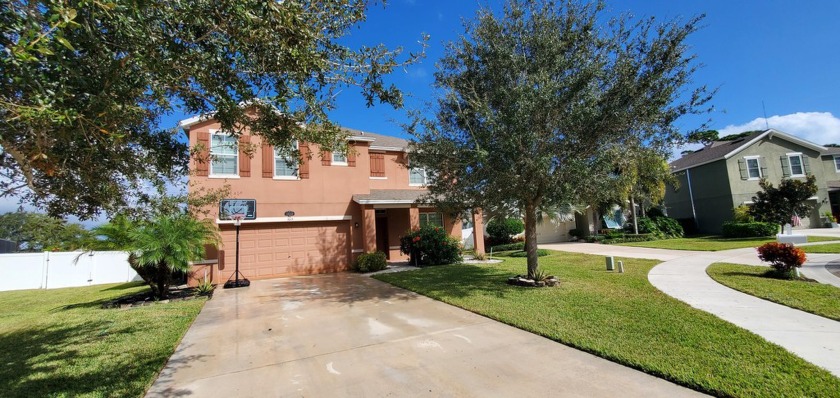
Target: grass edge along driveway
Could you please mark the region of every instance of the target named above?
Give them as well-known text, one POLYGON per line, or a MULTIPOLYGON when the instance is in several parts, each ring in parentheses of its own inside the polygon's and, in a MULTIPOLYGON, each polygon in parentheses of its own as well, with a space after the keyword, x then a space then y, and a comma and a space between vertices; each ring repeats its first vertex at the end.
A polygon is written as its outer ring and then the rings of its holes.
MULTIPOLYGON (((573 347, 697 390, 717 396, 840 396, 840 379, 756 335, 661 293, 648 282, 647 274, 657 261, 625 259, 625 274, 604 271, 603 256, 553 252, 550 256, 540 258, 540 266, 562 280, 559 288, 523 288, 504 284, 507 277, 525 271, 525 259, 508 259, 499 264, 461 265, 431 267, 416 271, 376 275, 376 278, 573 347)), ((513 362, 529 358, 511 358, 513 362)))
POLYGON ((716 281, 726 286, 750 295, 827 318, 840 321, 840 288, 831 285, 799 280, 783 280, 761 276, 771 268, 754 266, 723 263, 714 263, 707 268, 707 274, 716 281))
POLYGON ((834 254, 840 253, 840 243, 831 243, 827 244, 808 246, 800 246, 798 247, 807 253, 834 254))
POLYGON ((101 309, 101 302, 149 288, 135 283, 127 283, 73 288, 0 292, 0 361, 4 366, 0 367, 0 395, 7 397, 105 397, 109 396, 141 397, 152 383, 203 306, 205 298, 159 304, 129 309, 101 309))
MULTIPOLYGON (((617 246, 626 246, 678 250, 703 251, 716 251, 743 248, 756 247, 769 242, 775 242, 776 238, 726 238, 719 236, 701 236, 697 237, 677 238, 642 242, 621 243, 617 246)), ((833 241, 840 240, 838 237, 815 236, 808 236, 808 242, 814 242, 833 241)))

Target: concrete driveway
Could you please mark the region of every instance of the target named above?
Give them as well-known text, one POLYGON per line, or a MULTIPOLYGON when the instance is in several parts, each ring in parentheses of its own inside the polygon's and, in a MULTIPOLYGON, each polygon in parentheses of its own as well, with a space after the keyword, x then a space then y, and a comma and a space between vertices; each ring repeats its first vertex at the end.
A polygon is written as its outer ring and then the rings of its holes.
POLYGON ((340 273, 327 275, 256 281, 248 288, 219 291, 205 306, 147 395, 151 397, 172 396, 223 397, 275 397, 284 396, 337 397, 425 396, 443 397, 538 396, 646 396, 695 396, 700 394, 668 382, 483 317, 360 275, 340 273))

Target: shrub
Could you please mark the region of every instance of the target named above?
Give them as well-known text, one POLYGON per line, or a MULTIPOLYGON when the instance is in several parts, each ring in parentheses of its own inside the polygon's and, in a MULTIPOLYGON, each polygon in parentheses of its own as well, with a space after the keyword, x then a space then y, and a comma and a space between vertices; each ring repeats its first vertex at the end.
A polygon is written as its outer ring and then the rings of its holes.
POLYGON ((608 239, 614 239, 623 237, 626 234, 621 230, 615 230, 609 229, 611 230, 606 230, 604 234, 607 240, 608 239))
POLYGON ((659 239, 656 235, 652 234, 626 234, 620 238, 608 239, 604 239, 601 243, 608 244, 628 243, 635 242, 642 242, 655 240, 659 239))
POLYGON ((731 238, 765 237, 775 235, 778 231, 779 226, 773 223, 759 222, 749 222, 745 223, 728 221, 723 223, 722 232, 724 237, 731 238))
POLYGON ((201 282, 196 285, 195 290, 195 294, 199 296, 212 296, 213 292, 215 288, 211 281, 205 278, 201 282))
POLYGON ((591 235, 585 238, 586 242, 591 243, 599 243, 605 240, 607 236, 601 235, 591 235))
POLYGON ((573 237, 578 239, 582 237, 583 235, 583 231, 579 229, 575 228, 568 230, 568 234, 573 237))
POLYGON ((519 243, 514 243, 499 245, 494 246, 491 248, 493 252, 507 251, 516 250, 524 250, 524 246, 525 246, 524 242, 517 242, 519 243))
POLYGON ((460 242, 455 238, 451 237, 440 227, 427 225, 422 227, 418 230, 406 232, 406 235, 400 238, 400 247, 401 253, 409 255, 409 260, 411 264, 415 264, 419 266, 449 264, 461 261, 460 248, 460 242))
POLYGON ((769 242, 757 248, 759 258, 763 261, 768 262, 775 269, 777 273, 790 276, 793 269, 802 266, 806 260, 805 252, 791 244, 785 243, 769 242))
POLYGON ((505 219, 492 219, 487 225, 487 233, 493 238, 496 243, 501 244, 512 243, 512 236, 521 233, 524 229, 524 225, 521 220, 513 218, 507 218, 505 219))
MULTIPOLYGON (((660 235, 661 233, 653 219, 646 217, 641 217, 637 219, 638 231, 641 234, 649 234, 660 235)), ((633 227, 632 223, 628 223, 629 227, 631 228, 633 227)))
MULTIPOLYGON (((527 252, 523 250, 518 250, 520 251, 515 251, 507 255, 509 257, 527 257, 527 252)), ((541 257, 546 256, 550 254, 548 250, 544 249, 537 249, 537 253, 538 257, 541 257)))
POLYGON ((754 217, 749 213, 749 206, 744 205, 740 205, 733 209, 733 221, 739 223, 750 223, 756 221, 754 217))
POLYGON ((678 238, 684 236, 684 231, 682 227, 679 222, 675 219, 667 217, 656 217, 652 219, 660 233, 667 237, 678 238))
POLYGON ((380 251, 360 254, 354 263, 352 269, 355 271, 364 273, 369 272, 373 272, 383 270, 387 268, 387 264, 386 255, 380 251))
MULTIPOLYGON (((668 217, 661 216, 659 217, 640 217, 637 222, 639 234, 651 234, 661 238, 676 238, 684 236, 684 229, 678 220, 668 217)), ((628 231, 633 229, 632 222, 625 227, 628 231)))

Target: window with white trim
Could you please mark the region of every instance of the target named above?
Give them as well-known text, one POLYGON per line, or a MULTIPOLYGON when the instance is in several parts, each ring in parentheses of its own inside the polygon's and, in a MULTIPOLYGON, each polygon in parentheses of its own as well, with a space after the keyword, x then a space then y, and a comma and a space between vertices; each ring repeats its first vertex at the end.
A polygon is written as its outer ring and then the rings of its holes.
POLYGON ((427 173, 425 169, 421 168, 409 168, 409 186, 426 186, 428 181, 427 180, 427 173))
POLYGON ((293 154, 298 147, 296 141, 291 148, 284 154, 277 149, 275 149, 274 156, 274 177, 277 179, 298 179, 298 159, 293 154))
POLYGON ((229 134, 221 132, 211 132, 210 137, 210 153, 211 157, 210 172, 210 176, 238 176, 238 159, 239 155, 238 142, 238 138, 229 134))
POLYGON ((747 168, 748 176, 750 180, 760 179, 762 177, 761 172, 760 161, 758 156, 753 157, 745 157, 747 168))
POLYGON ((337 152, 333 152, 332 154, 332 158, 331 165, 346 166, 348 165, 347 159, 347 155, 344 153, 337 152))
POLYGON ((840 173, 840 156, 834 156, 833 159, 834 159, 835 169, 836 172, 840 173))
POLYGON ((429 225, 434 226, 442 227, 443 225, 442 217, 441 213, 419 213, 420 223, 421 227, 429 225))
POLYGON ((800 153, 794 153, 792 154, 787 154, 789 166, 790 166, 790 173, 792 177, 805 177, 805 171, 803 163, 802 156, 800 153))

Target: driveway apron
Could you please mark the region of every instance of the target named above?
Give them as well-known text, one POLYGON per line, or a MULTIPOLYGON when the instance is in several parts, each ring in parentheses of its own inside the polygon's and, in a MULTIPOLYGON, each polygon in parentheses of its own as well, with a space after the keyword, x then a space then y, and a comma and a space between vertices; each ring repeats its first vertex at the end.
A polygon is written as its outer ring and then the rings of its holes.
POLYGON ((341 273, 327 275, 255 281, 247 288, 219 291, 206 305, 146 396, 249 397, 309 396, 316 397, 432 396, 436 397, 549 396, 611 397, 616 396, 695 396, 700 394, 668 382, 489 319, 361 275, 341 273))

